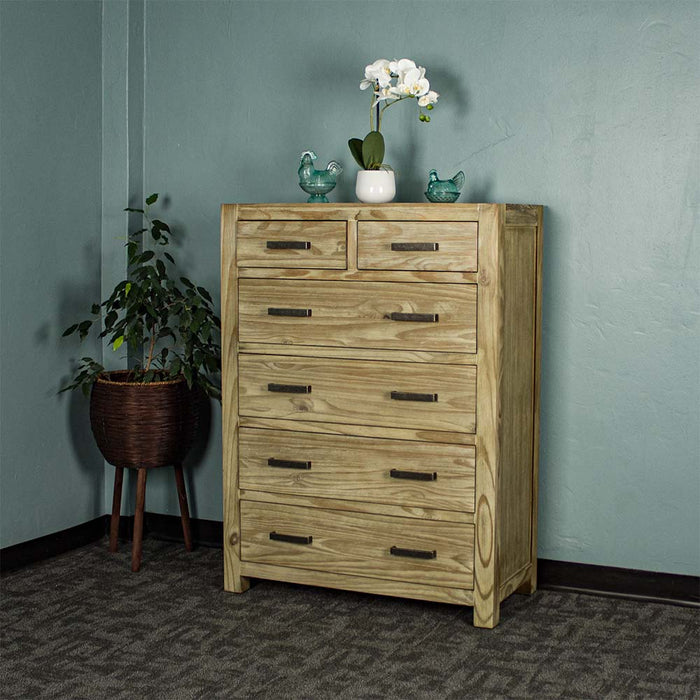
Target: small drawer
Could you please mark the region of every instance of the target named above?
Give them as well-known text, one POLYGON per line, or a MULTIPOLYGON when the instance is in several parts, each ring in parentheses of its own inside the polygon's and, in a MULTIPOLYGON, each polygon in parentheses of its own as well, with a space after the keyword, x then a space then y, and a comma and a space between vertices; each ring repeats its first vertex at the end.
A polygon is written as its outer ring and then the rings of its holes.
POLYGON ((245 561, 435 585, 469 589, 473 588, 473 526, 468 524, 426 520, 306 507, 243 501, 241 505, 241 558, 245 561))
POLYGON ((346 223, 342 221, 239 221, 237 225, 237 263, 239 267, 300 268, 346 269, 346 223))
POLYGON ((260 491, 427 508, 474 512, 475 447, 467 446, 316 434, 242 428, 239 434, 240 488, 260 491))
POLYGON ((477 286, 471 284, 394 283, 364 282, 331 282, 300 280, 269 280, 239 279, 239 339, 243 342, 322 346, 351 347, 476 353, 477 286))
POLYGON ((477 270, 477 238, 478 224, 474 222, 420 222, 398 221, 360 221, 358 225, 358 269, 443 271, 466 272, 477 270))
POLYGON ((330 422, 336 423, 471 433, 475 432, 476 406, 476 367, 471 366, 316 358, 294 358, 279 356, 240 354, 239 359, 239 412, 242 416, 330 422))

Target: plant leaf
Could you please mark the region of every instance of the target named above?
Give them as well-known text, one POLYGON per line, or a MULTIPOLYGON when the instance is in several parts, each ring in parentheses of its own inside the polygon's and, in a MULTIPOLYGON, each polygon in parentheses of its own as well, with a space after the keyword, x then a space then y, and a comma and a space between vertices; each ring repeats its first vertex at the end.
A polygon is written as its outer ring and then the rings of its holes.
POLYGON ((113 346, 113 351, 117 351, 124 341, 124 335, 120 336, 114 341, 113 346))
POLYGON ((364 164, 362 158, 362 149, 363 143, 361 139, 357 138, 351 138, 348 142, 349 149, 353 157, 359 166, 364 169, 364 164))
POLYGON ((151 205, 157 201, 158 197, 158 193, 153 193, 155 194, 150 195, 145 201, 147 205, 151 205))
POLYGON ((74 332, 78 329, 78 324, 73 324, 63 332, 62 337, 66 337, 74 332))
POLYGON ((371 131, 366 136, 362 144, 362 158, 365 169, 379 169, 383 161, 385 150, 385 141, 380 131, 371 131))
POLYGON ((171 234, 171 231, 167 223, 157 219, 153 219, 152 224, 152 230, 155 229, 160 231, 164 230, 171 234))
POLYGON ((210 295, 208 291, 204 288, 198 285, 197 289, 201 296, 206 300, 213 303, 210 295))

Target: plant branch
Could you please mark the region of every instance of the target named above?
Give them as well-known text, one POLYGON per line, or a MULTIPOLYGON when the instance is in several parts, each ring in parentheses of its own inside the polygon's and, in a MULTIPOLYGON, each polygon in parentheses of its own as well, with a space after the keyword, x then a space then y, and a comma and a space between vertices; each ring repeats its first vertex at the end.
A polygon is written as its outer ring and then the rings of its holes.
POLYGON ((150 339, 148 354, 146 364, 144 370, 147 372, 150 368, 152 362, 157 333, 157 326, 155 326, 152 332, 150 339))

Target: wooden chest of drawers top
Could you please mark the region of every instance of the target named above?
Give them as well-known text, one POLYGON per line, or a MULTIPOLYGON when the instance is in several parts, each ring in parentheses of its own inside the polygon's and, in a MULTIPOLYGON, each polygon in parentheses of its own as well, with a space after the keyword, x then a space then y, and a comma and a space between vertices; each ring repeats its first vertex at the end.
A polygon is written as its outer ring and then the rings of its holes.
MULTIPOLYGON (((277 269, 438 272, 468 273, 478 271, 478 221, 484 217, 498 214, 498 205, 449 204, 439 205, 392 204, 373 207, 359 205, 299 205, 272 204, 268 205, 230 205, 237 207, 237 264, 244 268, 273 268, 277 269)), ((527 205, 509 205, 505 210, 505 224, 537 226, 539 208, 527 205)))

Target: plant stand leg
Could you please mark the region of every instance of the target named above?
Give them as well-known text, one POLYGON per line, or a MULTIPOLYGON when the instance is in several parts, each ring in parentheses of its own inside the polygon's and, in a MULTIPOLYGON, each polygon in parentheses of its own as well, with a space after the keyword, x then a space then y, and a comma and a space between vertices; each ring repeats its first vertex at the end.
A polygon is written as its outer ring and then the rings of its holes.
POLYGON ((147 474, 147 468, 138 468, 138 475, 136 499, 136 503, 132 549, 132 561, 131 568, 132 572, 138 572, 140 568, 142 555, 143 523, 147 474))
POLYGON ((121 503, 123 484, 123 467, 116 467, 115 472, 112 510, 110 524, 110 528, 109 551, 114 553, 118 551, 118 536, 120 517, 121 503))
POLYGON ((183 532, 184 541, 186 550, 189 552, 193 550, 192 542, 189 511, 185 484, 183 474, 182 465, 178 463, 174 465, 175 474, 177 489, 183 532))

